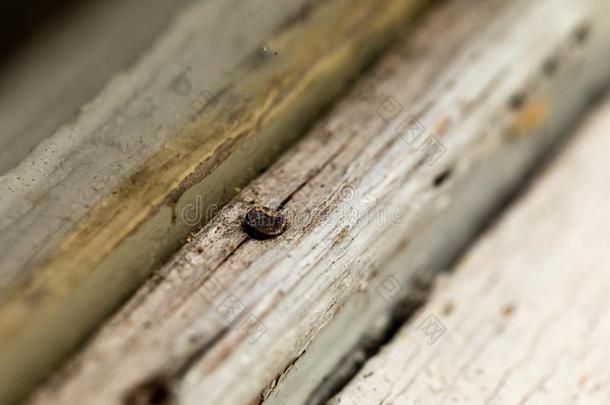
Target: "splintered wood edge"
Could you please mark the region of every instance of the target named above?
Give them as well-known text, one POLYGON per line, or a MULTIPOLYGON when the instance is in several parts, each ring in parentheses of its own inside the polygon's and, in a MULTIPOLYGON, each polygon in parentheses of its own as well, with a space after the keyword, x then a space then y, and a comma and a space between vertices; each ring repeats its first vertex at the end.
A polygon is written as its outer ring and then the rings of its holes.
MULTIPOLYGON (((14 221, 4 235, 9 242, 19 229, 26 227, 25 235, 43 239, 34 264, 17 254, 3 256, 3 277, 0 284, 0 401, 11 401, 24 395, 34 382, 40 379, 131 291, 142 282, 154 265, 174 251, 184 238, 205 220, 201 213, 209 214, 235 193, 234 187, 243 185, 268 164, 298 136, 299 132, 345 85, 357 72, 426 1, 386 0, 382 2, 335 0, 308 2, 297 16, 280 26, 266 21, 273 34, 264 38, 265 48, 252 53, 236 68, 228 81, 218 84, 212 112, 195 116, 191 123, 192 102, 182 100, 180 128, 173 122, 166 125, 178 131, 149 156, 144 153, 129 158, 146 160, 137 165, 127 159, 136 173, 129 174, 128 168, 109 167, 106 174, 113 181, 127 175, 127 179, 113 187, 106 186, 101 199, 93 202, 82 218, 75 218, 67 232, 44 227, 16 201, 20 192, 27 201, 33 195, 20 181, 16 173, 27 172, 28 161, 2 179, 11 199, 2 201, 1 207, 15 209, 4 218, 14 221), (185 220, 184 215, 192 205, 197 207, 200 218, 192 222, 185 220)), ((80 130, 107 133, 125 121, 118 104, 103 124, 96 123, 95 109, 122 92, 133 90, 142 107, 149 95, 128 77, 117 78, 103 94, 86 109, 82 121, 58 135, 65 141, 80 130)), ((70 200, 62 207, 55 192, 38 192, 34 210, 47 203, 58 205, 69 218, 75 201, 70 200)), ((206 2, 189 10, 195 17, 210 16, 210 3, 219 8, 221 3, 206 2)), ((148 132, 150 111, 139 111, 130 114, 144 114, 140 126, 127 128, 133 132, 148 132)), ((174 50, 167 54, 153 52, 150 63, 154 68, 162 56, 171 64, 177 58, 174 50)), ((165 97, 169 90, 163 78, 153 77, 151 88, 163 87, 155 97, 165 97)), ((54 139, 40 146, 32 160, 41 160, 54 139)), ((191 28, 205 25, 188 15, 180 23, 191 28)), ((161 44, 171 50, 172 41, 182 40, 179 25, 170 36, 170 44, 161 44)), ((62 187, 72 186, 72 196, 79 194, 80 183, 68 184, 66 179, 62 187)), ((117 143, 127 142, 128 150, 138 148, 121 138, 124 134, 117 129, 117 143)), ((72 173, 83 167, 80 156, 74 158, 72 173)), ((294 13, 298 1, 284 4, 294 13)), ((91 184, 100 184, 91 171, 82 176, 92 175, 91 184)), ((191 86, 206 84, 191 77, 191 86)), ((184 51, 202 57, 197 48, 184 51)), ((24 245, 9 246, 23 253, 24 245)), ((10 253, 8 242, 2 249, 10 253)), ((138 66, 135 71, 151 68, 138 66)))
POLYGON ((70 365, 32 399, 32 404, 69 403, 84 397, 95 387, 96 395, 90 403, 118 404, 151 381, 163 380, 182 403, 246 403, 263 399, 268 403, 304 403, 316 387, 384 311, 406 295, 409 289, 399 288, 396 294, 382 294, 378 287, 389 279, 406 287, 415 273, 445 266, 507 194, 585 106, 589 97, 608 82, 609 36, 601 18, 608 10, 601 0, 574 3, 566 0, 506 3, 462 0, 446 4, 383 60, 378 67, 303 140, 231 202, 105 326, 70 365), (249 240, 241 228, 242 216, 253 203, 283 210, 290 222, 285 234, 266 241, 249 240), (409 144, 412 134, 397 129, 407 122, 409 130, 421 126, 441 144, 444 152, 437 161, 409 144), (550 57, 558 59, 559 67, 551 72, 544 68, 550 57), (577 38, 585 25, 590 32, 585 42, 577 38), (525 94, 524 103, 514 103, 515 95, 525 94), (477 6, 476 16, 466 12, 477 6), (540 39, 533 48, 531 38, 540 39))
POLYGON ((370 403, 440 403, 444 400, 457 403, 568 403, 605 404, 608 398, 607 371, 610 355, 607 344, 610 339, 610 305, 607 292, 610 276, 605 267, 610 225, 610 206, 601 203, 610 191, 607 175, 610 165, 606 156, 610 146, 610 100, 606 100, 575 134, 575 138, 529 189, 528 193, 504 214, 501 220, 470 249, 452 273, 440 279, 433 296, 417 317, 400 329, 394 339, 364 365, 360 372, 331 403, 344 405, 370 403))

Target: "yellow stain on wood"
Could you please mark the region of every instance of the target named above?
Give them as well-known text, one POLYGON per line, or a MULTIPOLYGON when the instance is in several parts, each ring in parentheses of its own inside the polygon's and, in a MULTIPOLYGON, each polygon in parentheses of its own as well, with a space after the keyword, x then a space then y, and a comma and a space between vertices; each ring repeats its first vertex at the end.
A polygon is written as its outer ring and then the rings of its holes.
POLYGON ((510 132, 511 136, 518 137, 528 134, 542 125, 548 120, 550 107, 549 102, 543 98, 537 98, 528 102, 524 107, 520 109, 510 127, 510 132))

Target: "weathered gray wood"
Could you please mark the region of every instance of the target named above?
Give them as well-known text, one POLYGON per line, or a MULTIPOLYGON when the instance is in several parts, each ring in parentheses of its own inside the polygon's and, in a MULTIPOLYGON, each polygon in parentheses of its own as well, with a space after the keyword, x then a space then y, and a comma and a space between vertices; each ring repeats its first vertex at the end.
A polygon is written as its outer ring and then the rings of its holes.
POLYGON ((331 403, 344 405, 353 404, 607 404, 610 397, 608 374, 610 330, 610 301, 608 291, 610 280, 607 263, 610 240, 610 208, 606 202, 610 193, 608 152, 610 148, 610 99, 577 130, 576 138, 533 184, 526 195, 505 213, 500 221, 470 249, 454 272, 441 278, 430 300, 415 319, 411 320, 379 354, 368 361, 358 375, 331 403))
POLYGON ((16 166, 41 142, 53 134, 59 127, 72 121, 83 105, 91 100, 118 71, 129 67, 144 53, 174 20, 174 14, 194 0, 167 1, 163 0, 107 0, 103 1, 75 2, 71 10, 64 10, 63 15, 46 22, 31 38, 0 67, 0 176, 16 166))
POLYGON ((142 283, 153 267, 173 253, 193 230, 199 229, 212 211, 236 193, 234 188, 245 184, 298 137, 301 131, 359 70, 426 1, 372 0, 285 0, 272 2, 233 0, 210 0, 198 2, 187 8, 158 42, 130 69, 114 77, 94 101, 83 107, 78 117, 42 143, 18 166, 0 178, 0 402, 19 397, 88 335, 96 325, 142 283), (194 218, 187 215, 192 205, 202 207, 194 218))
MULTIPOLYGON (((463 0, 446 4, 415 32, 411 34, 295 148, 242 192, 232 205, 224 209, 103 328, 66 370, 61 373, 31 401, 36 404, 73 403, 94 390, 90 403, 113 404, 154 391, 174 393, 180 403, 246 403, 262 400, 272 403, 302 403, 379 316, 408 290, 382 284, 394 280, 405 287, 416 272, 444 266, 469 239, 481 223, 586 104, 589 97, 608 82, 610 41, 602 16, 609 6, 600 0, 575 3, 567 0, 488 2, 463 0), (280 238, 264 241, 249 240, 239 226, 244 213, 254 202, 282 209, 291 222, 287 231, 280 238), (412 113, 426 129, 417 143, 401 124, 412 113), (443 144, 445 154, 429 156, 419 148, 430 134, 443 144), (549 69, 549 61, 557 61, 556 69, 549 69)), ((420 128, 407 121, 410 131, 420 128)))

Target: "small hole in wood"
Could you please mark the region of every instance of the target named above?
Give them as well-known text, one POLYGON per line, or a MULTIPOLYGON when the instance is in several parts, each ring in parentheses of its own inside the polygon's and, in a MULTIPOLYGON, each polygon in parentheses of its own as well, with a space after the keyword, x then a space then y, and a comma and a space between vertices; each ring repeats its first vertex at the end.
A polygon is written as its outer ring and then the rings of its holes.
POLYGON ((444 316, 448 316, 452 314, 455 308, 455 306, 453 302, 449 301, 450 302, 446 302, 444 306, 443 305, 442 313, 444 316))
POLYGON ((508 104, 509 108, 513 110, 519 110, 525 105, 527 98, 526 94, 523 92, 519 92, 514 94, 510 97, 508 104))
POLYGON ((554 55, 550 57, 543 63, 542 69, 543 73, 547 76, 552 76, 557 72, 559 65, 559 59, 557 55, 554 55))
POLYGON ((516 308, 517 307, 513 304, 506 304, 502 309, 502 311, 501 311, 504 317, 510 317, 514 312, 516 308))
POLYGON ((172 405, 174 402, 174 396, 168 380, 165 378, 158 376, 146 381, 135 388, 125 397, 125 405, 172 405))
POLYGON ((577 28, 574 32, 574 37, 577 43, 582 45, 586 42, 590 35, 591 31, 591 27, 589 23, 584 23, 577 27, 577 28))
POLYGON ((452 169, 447 169, 438 175, 434 178, 433 183, 434 187, 439 187, 448 180, 452 173, 452 169))

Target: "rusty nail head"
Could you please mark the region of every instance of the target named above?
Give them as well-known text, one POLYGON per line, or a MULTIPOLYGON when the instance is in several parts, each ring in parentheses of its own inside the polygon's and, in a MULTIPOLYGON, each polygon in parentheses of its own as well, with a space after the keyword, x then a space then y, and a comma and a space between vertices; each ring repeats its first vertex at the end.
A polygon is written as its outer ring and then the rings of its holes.
POLYGON ((243 222, 243 227, 250 236, 255 239, 268 239, 278 236, 284 232, 287 226, 287 221, 280 211, 262 206, 255 206, 247 212, 243 222))

